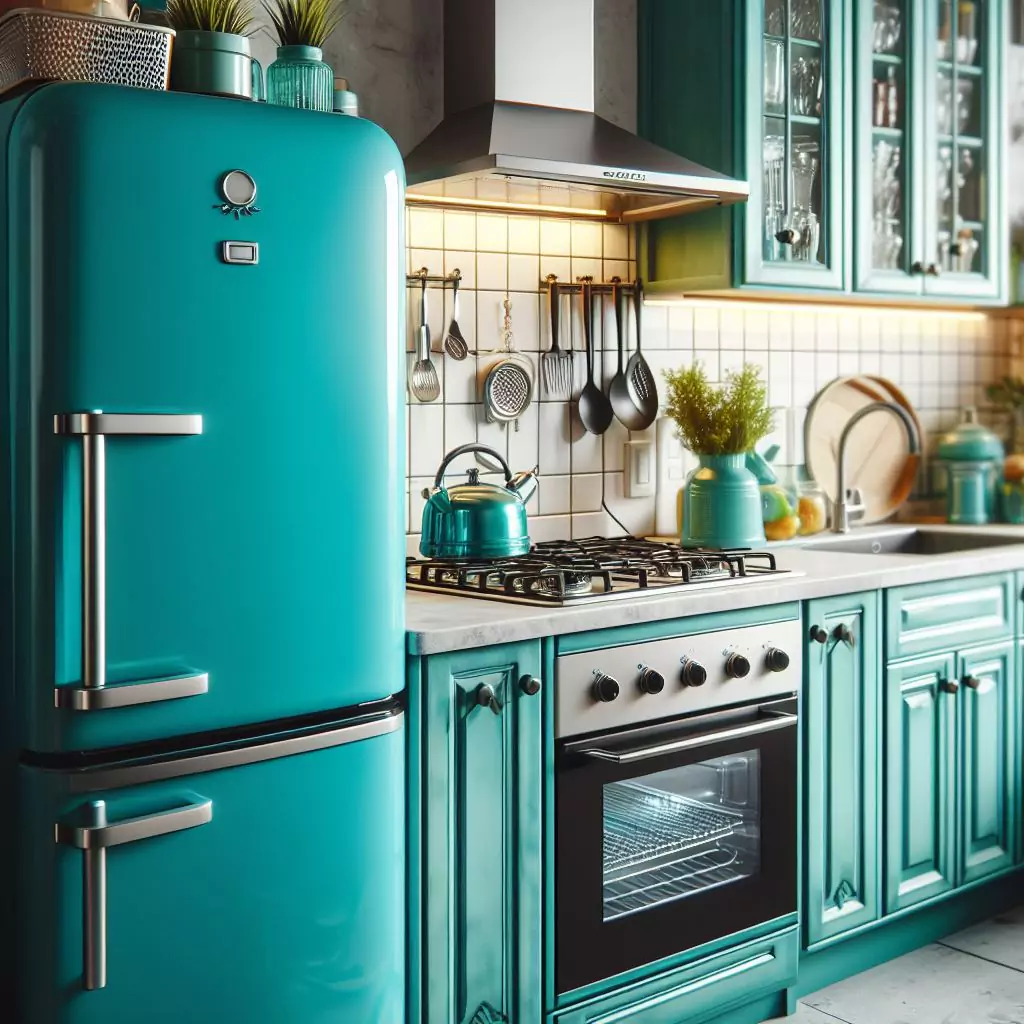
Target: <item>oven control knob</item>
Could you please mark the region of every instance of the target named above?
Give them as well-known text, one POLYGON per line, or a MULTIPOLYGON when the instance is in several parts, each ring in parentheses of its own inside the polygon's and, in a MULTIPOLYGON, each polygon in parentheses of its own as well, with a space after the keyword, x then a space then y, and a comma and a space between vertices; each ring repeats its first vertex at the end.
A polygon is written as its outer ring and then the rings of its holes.
POLYGON ((639 684, 640 688, 644 693, 651 694, 658 694, 664 689, 665 683, 664 676, 656 670, 646 666, 641 672, 639 678, 639 684))
POLYGON ((686 686, 701 686, 707 681, 707 672, 703 665, 693 660, 684 663, 681 673, 681 681, 686 686))
POLYGON ((597 675, 592 686, 592 691, 594 699, 600 702, 610 702, 614 700, 619 696, 620 690, 618 682, 612 677, 603 673, 597 675))
POLYGON ((787 669, 790 663, 790 659, 787 653, 781 649, 772 647, 767 650, 765 658, 766 667, 772 672, 781 672, 787 669))
POLYGON ((751 666, 749 660, 743 655, 736 653, 732 653, 727 657, 725 667, 727 676, 734 678, 744 678, 749 674, 751 666))

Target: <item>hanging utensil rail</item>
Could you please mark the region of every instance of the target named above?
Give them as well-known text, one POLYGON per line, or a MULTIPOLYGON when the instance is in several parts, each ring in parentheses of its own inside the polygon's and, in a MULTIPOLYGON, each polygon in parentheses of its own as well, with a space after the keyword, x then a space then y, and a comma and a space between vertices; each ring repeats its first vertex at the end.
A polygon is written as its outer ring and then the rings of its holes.
POLYGON ((553 282, 558 282, 558 290, 560 294, 578 294, 582 291, 583 283, 589 283, 594 295, 613 294, 615 287, 618 286, 624 290, 631 291, 635 288, 635 282, 614 279, 606 282, 596 282, 590 277, 578 277, 574 283, 564 283, 559 280, 556 275, 549 275, 540 281, 541 289, 547 291, 549 286, 553 282))
POLYGON ((424 280, 429 284, 435 284, 444 287, 456 280, 462 280, 462 275, 459 268, 455 268, 449 273, 445 275, 435 275, 430 273, 427 267, 422 267, 420 270, 407 274, 406 279, 407 285, 421 285, 424 280))

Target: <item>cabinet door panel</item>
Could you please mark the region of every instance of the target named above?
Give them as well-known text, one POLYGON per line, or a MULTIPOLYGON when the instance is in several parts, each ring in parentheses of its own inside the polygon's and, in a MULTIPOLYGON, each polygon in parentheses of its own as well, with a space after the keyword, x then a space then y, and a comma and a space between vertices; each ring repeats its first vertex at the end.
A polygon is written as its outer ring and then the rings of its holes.
POLYGON ((1013 757, 1016 714, 1014 645, 1008 643, 966 652, 960 656, 961 698, 963 710, 961 807, 960 828, 961 883, 970 882, 1007 867, 1013 862, 1013 815, 1018 789, 1013 757))
POLYGON ((942 688, 954 678, 955 660, 952 655, 943 655, 889 667, 886 680, 886 800, 887 830, 886 853, 886 909, 891 913, 953 888, 955 872, 954 840, 957 695, 942 688))
POLYGON ((541 1010, 541 696, 527 694, 519 687, 522 676, 540 676, 540 643, 523 643, 427 658, 423 684, 423 821, 424 837, 423 1018, 426 1024, 470 1024, 480 1010, 498 1020, 540 1020, 541 1010), (497 715, 480 700, 481 689, 487 687, 500 705, 497 715))
POLYGON ((877 918, 880 914, 878 857, 880 801, 878 766, 880 760, 879 731, 880 649, 877 593, 809 602, 807 622, 824 629, 829 636, 824 646, 810 639, 806 656, 807 674, 803 711, 807 749, 806 898, 807 941, 810 945, 877 918), (852 646, 833 635, 840 624, 847 626, 854 636, 852 646))

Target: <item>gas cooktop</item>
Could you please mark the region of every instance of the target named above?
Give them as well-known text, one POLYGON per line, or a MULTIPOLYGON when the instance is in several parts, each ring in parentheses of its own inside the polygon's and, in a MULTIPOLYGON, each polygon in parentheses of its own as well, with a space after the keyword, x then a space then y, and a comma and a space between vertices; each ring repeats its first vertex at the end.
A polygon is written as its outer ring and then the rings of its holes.
POLYGON ((654 542, 628 536, 608 539, 599 537, 537 544, 524 556, 498 560, 430 560, 407 558, 407 589, 537 605, 564 605, 661 594, 678 590, 744 584, 797 573, 778 567, 773 553, 743 550, 717 551, 683 549, 677 544, 654 542))

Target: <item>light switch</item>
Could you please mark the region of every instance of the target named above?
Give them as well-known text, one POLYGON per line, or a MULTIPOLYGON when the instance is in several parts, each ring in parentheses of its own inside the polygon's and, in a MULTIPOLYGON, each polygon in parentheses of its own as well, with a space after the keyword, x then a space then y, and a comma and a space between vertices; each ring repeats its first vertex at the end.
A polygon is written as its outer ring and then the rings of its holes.
POLYGON ((625 442, 624 448, 624 496, 628 498, 638 498, 653 497, 655 493, 654 445, 651 440, 625 442))

